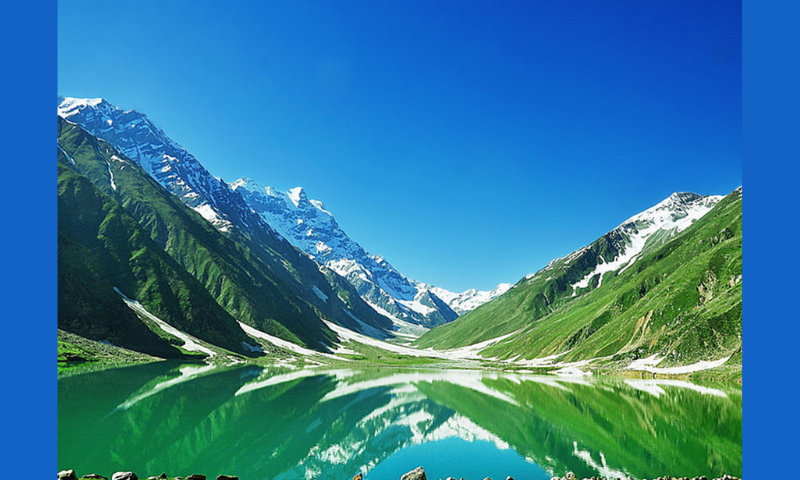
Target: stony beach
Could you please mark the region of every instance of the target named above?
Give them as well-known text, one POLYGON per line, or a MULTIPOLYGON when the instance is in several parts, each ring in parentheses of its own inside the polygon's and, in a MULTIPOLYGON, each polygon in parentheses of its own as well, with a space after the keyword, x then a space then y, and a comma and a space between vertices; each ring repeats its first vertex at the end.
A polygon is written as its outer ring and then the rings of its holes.
MULTIPOLYGON (((677 476, 661 476, 650 479, 634 479, 638 480, 742 480, 741 478, 727 475, 711 478, 704 476, 695 477, 677 476)), ((81 480, 85 479, 100 480, 109 480, 109 478, 104 476, 92 473, 78 477, 74 470, 65 470, 58 473, 58 480, 81 480)), ((569 471, 564 477, 554 476, 549 480, 635 480, 630 477, 599 477, 595 476, 580 478, 569 471)), ((192 474, 185 476, 168 477, 164 472, 158 476, 143 477, 142 480, 194 480, 208 480, 207 476, 200 474, 192 474)), ((428 480, 423 467, 419 467, 401 476, 400 480, 428 480)), ((110 480, 140 480, 134 472, 115 472, 110 480)), ((214 480, 239 480, 238 476, 224 475, 218 475, 214 480)), ((364 480, 363 474, 358 474, 351 480, 364 480)), ((443 480, 458 480, 454 477, 447 477, 443 480)), ((516 480, 509 476, 504 480, 516 480)), ((486 476, 483 480, 494 480, 486 476)))

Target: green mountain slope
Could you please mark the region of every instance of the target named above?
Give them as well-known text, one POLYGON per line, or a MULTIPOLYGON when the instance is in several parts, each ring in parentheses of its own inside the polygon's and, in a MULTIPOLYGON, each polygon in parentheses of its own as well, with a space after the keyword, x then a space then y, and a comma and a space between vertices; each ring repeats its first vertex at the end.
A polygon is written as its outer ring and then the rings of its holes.
MULTIPOLYGON (((63 169, 79 172, 143 229, 144 235, 200 284, 226 312, 228 316, 266 332, 311 348, 324 349, 335 340, 335 336, 320 319, 326 318, 351 327, 356 323, 350 313, 368 321, 390 325, 390 321, 379 315, 362 302, 343 279, 338 281, 342 288, 336 291, 337 279, 328 279, 312 261, 285 242, 274 242, 280 248, 271 248, 262 241, 250 238, 237 231, 226 237, 202 217, 164 189, 136 164, 125 157, 107 143, 90 135, 78 126, 59 118, 59 161, 63 169)), ((72 216, 77 205, 64 205, 62 215, 66 218, 72 216)), ((142 298, 123 290, 126 295, 140 301, 149 309, 150 305, 142 298)), ((151 273, 156 279, 159 274, 155 269, 151 273)), ((121 255, 119 261, 127 261, 121 255)))
MULTIPOLYGON (((566 362, 602 357, 619 364, 656 354, 667 358, 658 367, 690 364, 696 361, 718 359, 741 351, 742 259, 742 202, 740 188, 726 197, 713 209, 681 233, 657 248, 653 248, 622 273, 606 274, 600 287, 574 296, 568 287, 577 277, 568 269, 555 269, 555 274, 537 275, 521 281, 507 293, 467 314, 451 324, 435 328, 420 338, 417 343, 420 347, 449 348, 467 345, 509 334, 508 338, 483 351, 484 356, 507 360, 518 357, 528 359, 560 354, 559 360, 566 362)), ((735 355, 732 361, 741 363, 741 355, 735 355)))
POLYGON ((185 356, 169 342, 167 335, 157 335, 126 305, 114 288, 128 296, 139 300, 150 312, 181 330, 203 340, 234 352, 247 353, 241 342, 253 343, 231 316, 221 308, 199 283, 153 242, 142 228, 117 202, 94 187, 88 179, 61 163, 58 167, 58 328, 95 340, 104 340, 129 349, 169 358, 185 356))

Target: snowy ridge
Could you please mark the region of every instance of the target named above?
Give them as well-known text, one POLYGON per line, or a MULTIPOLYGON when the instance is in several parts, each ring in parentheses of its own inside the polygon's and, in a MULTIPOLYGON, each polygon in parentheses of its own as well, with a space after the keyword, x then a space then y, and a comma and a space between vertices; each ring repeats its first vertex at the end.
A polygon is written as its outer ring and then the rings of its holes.
POLYGON ((513 284, 507 283, 502 283, 490 291, 479 291, 475 289, 469 289, 463 292, 457 294, 438 287, 430 287, 432 292, 447 303, 460 315, 472 310, 485 303, 501 295, 513 287, 513 284))
POLYGON ((671 237, 682 231, 711 210, 724 196, 702 196, 692 193, 674 193, 666 199, 654 206, 636 215, 632 216, 609 233, 609 237, 623 239, 616 246, 619 252, 618 256, 612 259, 601 259, 594 270, 586 274, 584 278, 573 284, 573 292, 580 288, 587 288, 591 279, 599 274, 597 287, 602 284, 603 275, 608 272, 617 271, 621 272, 633 265, 644 251, 649 239, 660 232, 667 237, 671 237))
POLYGON ((263 185, 249 178, 243 178, 230 183, 231 188, 242 195, 252 209, 293 245, 310 255, 321 264, 344 277, 354 285, 363 299, 395 320, 430 327, 445 323, 507 291, 511 284, 502 284, 494 290, 487 292, 472 289, 459 294, 407 278, 381 256, 368 254, 364 248, 347 235, 321 201, 310 199, 302 187, 295 187, 285 192, 263 185))
MULTIPOLYGON (((359 245, 348 237, 321 201, 309 199, 303 188, 297 187, 284 192, 244 179, 229 184, 211 175, 195 157, 149 120, 147 116, 134 110, 123 110, 100 98, 83 99, 71 97, 59 97, 58 106, 59 116, 83 128, 96 137, 111 144, 126 156, 137 163, 157 181, 221 232, 228 232, 236 228, 258 238, 268 237, 287 242, 309 255, 321 265, 346 278, 355 288, 360 297, 395 318, 398 325, 419 325, 427 328, 454 320, 459 315, 427 285, 407 278, 381 257, 371 256, 359 245)), ((492 296, 483 292, 470 292, 468 300, 459 296, 461 312, 492 296)), ((326 302, 318 292, 312 292, 314 301, 326 302)), ((113 174, 109 173, 110 185, 115 188, 113 174)), ((407 334, 416 330, 397 327, 407 334)))
POLYGON ((126 156, 136 162, 169 191, 176 195, 188 206, 196 211, 220 231, 226 232, 235 224, 257 226, 269 230, 269 226, 250 210, 244 201, 223 181, 211 175, 195 157, 151 122, 147 116, 134 110, 125 111, 100 98, 84 99, 69 97, 59 97, 58 116, 79 125, 95 136, 112 144, 126 156))
POLYGON ((703 196, 693 193, 681 192, 674 193, 654 206, 629 218, 612 230, 590 245, 581 248, 565 256, 550 261, 547 266, 525 277, 527 281, 542 279, 546 281, 560 275, 575 265, 586 264, 595 265, 579 279, 570 284, 573 296, 580 294, 579 289, 596 288, 602 285, 604 274, 611 272, 621 273, 632 265, 644 254, 654 248, 663 244, 701 218, 720 202, 724 197, 719 195, 703 196), (605 249, 600 247, 601 241, 605 242, 605 249))
MULTIPOLYGON (((250 239, 257 250, 264 246, 269 253, 262 257, 278 277, 286 273, 285 279, 297 290, 285 294, 298 296, 320 310, 325 317, 347 324, 351 323, 347 315, 342 315, 340 309, 353 316, 349 309, 360 312, 361 320, 378 330, 391 328, 391 322, 372 311, 355 296, 330 298, 329 292, 351 287, 326 271, 316 272, 309 268, 311 264, 305 254, 299 252, 246 203, 243 197, 224 181, 212 175, 191 153, 172 140, 143 114, 132 110, 124 111, 101 99, 59 98, 58 114, 67 121, 80 126, 90 134, 112 145, 134 162, 140 165, 149 175, 201 216, 220 232, 243 233, 239 238, 250 239)), ((294 189, 289 197, 281 198, 287 208, 302 208, 325 215, 321 204, 315 206, 308 202, 302 189, 294 189)))

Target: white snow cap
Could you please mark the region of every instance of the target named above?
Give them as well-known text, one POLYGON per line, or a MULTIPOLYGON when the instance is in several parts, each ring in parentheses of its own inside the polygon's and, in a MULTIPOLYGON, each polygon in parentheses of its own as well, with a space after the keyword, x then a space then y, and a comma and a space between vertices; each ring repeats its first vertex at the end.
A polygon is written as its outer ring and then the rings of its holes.
POLYGON ((267 192, 268 188, 263 186, 254 180, 249 178, 240 178, 230 184, 231 188, 235 189, 242 188, 248 191, 254 192, 263 193, 267 192))
POLYGON ((85 107, 94 107, 104 102, 104 98, 87 98, 65 97, 59 97, 58 112, 59 116, 66 117, 75 113, 85 107))
POLYGON ((288 190, 287 195, 296 207, 302 202, 308 199, 303 188, 298 186, 288 190))

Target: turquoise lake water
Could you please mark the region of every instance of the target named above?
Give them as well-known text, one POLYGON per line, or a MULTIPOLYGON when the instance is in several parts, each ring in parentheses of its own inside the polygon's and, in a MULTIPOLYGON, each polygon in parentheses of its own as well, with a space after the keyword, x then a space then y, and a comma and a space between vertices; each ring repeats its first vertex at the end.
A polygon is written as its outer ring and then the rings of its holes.
POLYGON ((328 370, 321 368, 298 370, 246 366, 221 368, 165 362, 62 377, 58 383, 58 469, 75 469, 79 476, 95 472, 110 478, 113 471, 132 470, 141 478, 165 472, 170 477, 200 473, 214 479, 219 474, 238 475, 242 480, 291 479, 348 480, 361 471, 366 480, 398 480, 402 474, 422 465, 431 480, 452 476, 469 480, 495 479, 538 480, 572 471, 581 476, 628 476, 633 477, 742 475, 742 393, 740 385, 700 385, 678 380, 561 377, 465 370, 351 369, 328 370))

